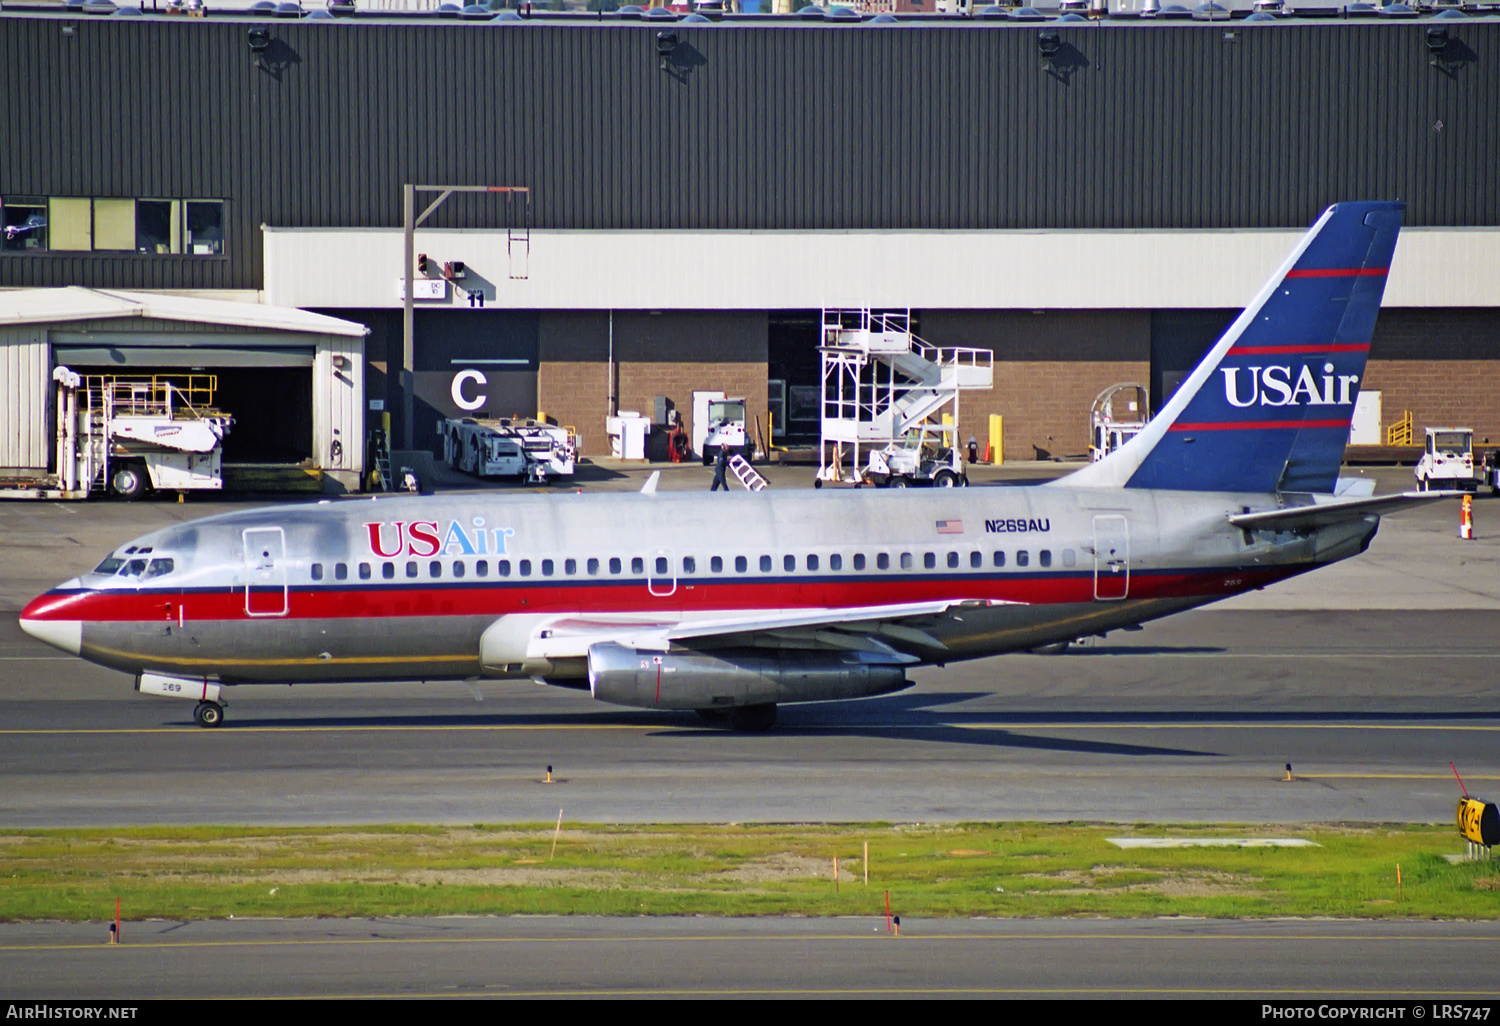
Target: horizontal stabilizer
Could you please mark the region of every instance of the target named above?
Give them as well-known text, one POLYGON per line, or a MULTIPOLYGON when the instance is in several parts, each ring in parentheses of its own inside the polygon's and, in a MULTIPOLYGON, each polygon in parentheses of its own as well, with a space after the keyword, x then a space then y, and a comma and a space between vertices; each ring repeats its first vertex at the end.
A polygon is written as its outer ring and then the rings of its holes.
POLYGON ((1237 527, 1252 530, 1287 530, 1328 526, 1368 516, 1384 514, 1463 494, 1459 492, 1409 492, 1397 494, 1366 498, 1338 499, 1279 509, 1231 516, 1229 521, 1237 527))

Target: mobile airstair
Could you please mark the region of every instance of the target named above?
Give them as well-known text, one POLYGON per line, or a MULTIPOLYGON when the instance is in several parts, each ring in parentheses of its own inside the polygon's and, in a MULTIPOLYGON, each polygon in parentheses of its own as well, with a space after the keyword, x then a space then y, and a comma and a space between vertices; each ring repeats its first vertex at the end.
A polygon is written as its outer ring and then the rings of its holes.
POLYGON ((822 316, 821 352, 822 372, 822 401, 819 481, 840 480, 844 448, 851 447, 856 479, 861 471, 860 448, 879 449, 900 445, 910 436, 933 430, 941 434, 944 448, 955 449, 961 391, 993 388, 993 355, 991 350, 934 346, 912 333, 910 311, 879 312, 868 309, 824 309, 822 316))

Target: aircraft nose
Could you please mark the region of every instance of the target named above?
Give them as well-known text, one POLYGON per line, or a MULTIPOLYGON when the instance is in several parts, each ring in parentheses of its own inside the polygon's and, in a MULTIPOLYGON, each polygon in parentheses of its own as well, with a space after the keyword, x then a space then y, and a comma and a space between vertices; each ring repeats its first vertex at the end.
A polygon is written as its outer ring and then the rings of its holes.
POLYGON ((20 615, 19 624, 26 633, 54 647, 77 656, 81 650, 82 620, 71 618, 61 597, 49 593, 35 599, 24 608, 20 615))

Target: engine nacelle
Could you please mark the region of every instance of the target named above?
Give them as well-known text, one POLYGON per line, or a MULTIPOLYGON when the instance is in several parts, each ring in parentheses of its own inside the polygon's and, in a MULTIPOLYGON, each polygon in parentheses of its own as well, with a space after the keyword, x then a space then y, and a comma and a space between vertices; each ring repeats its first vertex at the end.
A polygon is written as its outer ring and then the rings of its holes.
POLYGON ((717 652, 661 652, 641 651, 614 643, 599 643, 589 647, 588 666, 591 691, 595 699, 621 705, 678 710, 712 709, 765 704, 847 699, 887 694, 910 686, 904 667, 876 654, 853 652, 781 652, 746 649, 717 652))

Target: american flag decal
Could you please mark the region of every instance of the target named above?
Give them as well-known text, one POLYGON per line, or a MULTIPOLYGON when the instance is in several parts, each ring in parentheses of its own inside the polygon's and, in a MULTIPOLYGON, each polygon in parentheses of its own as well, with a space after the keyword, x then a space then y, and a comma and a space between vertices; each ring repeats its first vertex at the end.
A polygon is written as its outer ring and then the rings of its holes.
POLYGON ((964 531, 963 521, 959 520, 940 520, 936 522, 937 533, 942 534, 962 534, 964 531))

